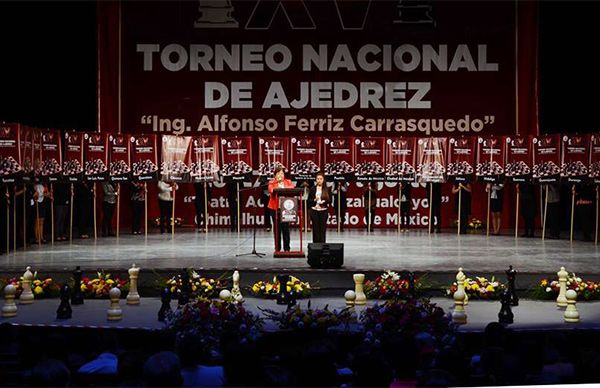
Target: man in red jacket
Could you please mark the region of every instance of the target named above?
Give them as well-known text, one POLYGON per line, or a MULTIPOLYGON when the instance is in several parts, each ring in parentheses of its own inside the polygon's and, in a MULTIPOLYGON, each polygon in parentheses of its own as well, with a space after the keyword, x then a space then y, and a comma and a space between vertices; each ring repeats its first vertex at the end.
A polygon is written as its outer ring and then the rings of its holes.
POLYGON ((278 212, 277 212, 279 205, 273 190, 277 188, 293 188, 295 184, 290 180, 285 178, 285 172, 283 167, 280 166, 275 169, 274 179, 269 182, 268 189, 270 196, 268 207, 272 213, 272 218, 277 224, 276 228, 278 236, 276 236, 276 250, 280 251, 282 237, 283 239, 283 243, 284 251, 289 252, 290 250, 290 237, 289 226, 287 222, 281 222, 281 218, 278 212), (274 216, 277 215, 277 218, 274 216))

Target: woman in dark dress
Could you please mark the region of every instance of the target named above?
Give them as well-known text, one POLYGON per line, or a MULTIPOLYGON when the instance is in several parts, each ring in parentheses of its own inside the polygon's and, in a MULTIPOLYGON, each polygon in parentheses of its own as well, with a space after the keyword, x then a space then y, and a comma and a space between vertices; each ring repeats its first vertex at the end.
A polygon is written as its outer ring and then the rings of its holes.
POLYGON ((325 178, 323 173, 318 173, 316 177, 316 184, 310 189, 307 201, 312 225, 313 243, 326 243, 326 232, 328 215, 332 197, 328 187, 325 185, 325 178))
POLYGON ((459 234, 466 234, 466 230, 468 221, 471 209, 471 187, 470 183, 463 184, 458 182, 458 185, 453 185, 452 192, 456 197, 455 204, 455 212, 459 217, 460 223, 460 227, 459 234), (460 197, 460 213, 459 215, 459 199, 460 197))

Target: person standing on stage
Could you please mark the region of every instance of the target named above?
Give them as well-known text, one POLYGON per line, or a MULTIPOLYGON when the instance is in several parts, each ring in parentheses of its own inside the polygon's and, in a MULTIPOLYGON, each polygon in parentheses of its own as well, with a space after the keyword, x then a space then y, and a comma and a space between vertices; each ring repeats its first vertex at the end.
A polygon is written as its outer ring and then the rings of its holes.
MULTIPOLYGON (((227 190, 228 204, 230 215, 230 226, 232 232, 237 230, 238 220, 238 182, 228 182, 226 185, 227 190)), ((241 198, 241 192, 240 194, 240 200, 241 198)))
POLYGON ((94 197, 93 188, 89 185, 94 185, 84 181, 76 185, 76 192, 75 194, 76 198, 75 203, 77 207, 77 222, 80 238, 85 239, 89 238, 89 232, 93 219, 93 203, 94 197))
POLYGON ((586 184, 577 185, 577 188, 573 187, 575 194, 575 216, 579 227, 582 232, 582 237, 583 241, 591 241, 593 240, 592 236, 593 224, 595 216, 594 207, 593 208, 595 195, 593 186, 586 184))
POLYGON ((132 193, 131 197, 132 209, 132 234, 137 235, 141 234, 141 223, 142 215, 144 211, 145 203, 145 187, 143 183, 139 182, 132 182, 132 193))
POLYGON ((536 209, 535 189, 535 185, 528 183, 518 183, 516 186, 517 191, 519 192, 520 198, 520 212, 523 218, 524 222, 525 232, 521 237, 534 237, 536 209))
POLYGON ((333 200, 332 204, 337 224, 340 223, 340 231, 344 231, 344 226, 347 222, 347 191, 349 186, 347 182, 334 182, 332 190, 332 198, 333 200), (340 216, 338 219, 338 199, 339 201, 339 210, 340 216))
MULTIPOLYGON (((165 229, 169 229, 172 225, 169 222, 172 216, 173 206, 173 199, 172 192, 178 189, 177 183, 169 183, 162 180, 158 182, 158 192, 160 215, 160 230, 162 235, 165 231, 165 229)), ((174 223, 174 220, 170 221, 174 223)))
POLYGON ((53 185, 53 190, 55 217, 56 241, 67 241, 67 228, 68 224, 67 219, 69 213, 70 197, 68 183, 58 182, 53 185))
POLYGON ((487 184, 486 188, 486 192, 490 192, 490 208, 492 219, 492 224, 493 228, 492 235, 499 235, 501 226, 501 215, 503 204, 503 190, 504 184, 487 184))
POLYGON ((441 183, 428 183, 426 187, 428 199, 431 194, 431 221, 431 231, 435 233, 441 233, 441 202, 442 196, 441 187, 441 183))
POLYGON ((273 192, 274 189, 279 188, 294 188, 294 183, 290 180, 285 178, 284 168, 280 166, 275 169, 274 179, 269 182, 268 189, 270 196, 268 208, 272 211, 273 217, 276 223, 277 236, 276 237, 276 250, 280 252, 281 242, 282 238, 284 251, 289 252, 290 250, 290 239, 289 224, 286 222, 281 222, 281 218, 278 212, 279 204, 277 203, 276 196, 273 192))
POLYGON ((377 198, 377 191, 372 187, 371 183, 368 183, 367 188, 363 193, 365 214, 365 227, 367 231, 373 231, 374 228, 375 214, 377 198))
POLYGON ((455 204, 455 211, 460 221, 460 227, 459 234, 466 234, 468 220, 471 210, 471 184, 467 182, 464 186, 461 182, 457 185, 453 185, 452 192, 456 197, 455 204), (460 197, 460 215, 459 212, 459 199, 460 197), (459 197, 458 191, 462 191, 459 197))
POLYGON ((307 200, 310 211, 310 216, 312 225, 313 243, 326 243, 326 232, 328 215, 329 215, 328 211, 331 201, 331 195, 329 189, 325 183, 325 178, 323 173, 318 173, 316 176, 316 184, 310 189, 307 200))
POLYGON ((549 184, 548 187, 547 209, 546 222, 550 232, 548 238, 553 239, 560 239, 560 185, 556 184, 549 184))
POLYGON ((103 195, 102 208, 103 212, 102 217, 102 236, 105 237, 110 236, 114 236, 112 229, 112 220, 113 212, 116 202, 116 198, 117 194, 113 183, 106 181, 102 182, 103 195))
POLYGON ((409 212, 410 214, 411 194, 411 182, 400 182, 401 189, 400 198, 400 223, 401 231, 408 231, 410 226, 410 219, 409 212))
POLYGON ((44 228, 44 224, 46 216, 49 212, 49 202, 50 204, 49 194, 46 185, 42 184, 36 177, 36 182, 34 185, 34 199, 37 203, 36 215, 35 232, 36 242, 41 243, 46 243, 45 236, 44 228))
POLYGON ((194 183, 195 193, 195 198, 194 202, 196 211, 196 220, 197 228, 198 232, 203 232, 205 227, 205 215, 208 211, 208 201, 210 201, 210 186, 206 182, 206 193, 204 187, 205 183, 196 182, 198 183, 194 183))
POLYGON ((270 210, 268 206, 270 196, 268 188, 268 179, 266 176, 262 176, 259 181, 259 183, 261 190, 261 202, 263 207, 264 213, 264 221, 263 223, 269 233, 272 227, 272 223, 271 214, 270 210))

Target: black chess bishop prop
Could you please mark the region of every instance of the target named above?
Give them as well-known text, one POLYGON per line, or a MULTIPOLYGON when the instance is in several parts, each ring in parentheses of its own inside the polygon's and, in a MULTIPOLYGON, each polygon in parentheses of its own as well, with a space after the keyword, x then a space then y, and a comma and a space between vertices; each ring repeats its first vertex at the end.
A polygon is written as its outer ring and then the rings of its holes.
POLYGON ((511 306, 518 306, 519 304, 519 300, 516 291, 515 285, 516 279, 516 275, 517 271, 515 269, 514 270, 512 265, 509 265, 509 269, 505 271, 507 276, 508 282, 508 291, 510 294, 510 298, 511 296, 510 302, 511 306))
POLYGON ((514 315, 511 308, 511 296, 508 289, 502 293, 501 298, 501 309, 498 315, 499 323, 506 324, 512 324, 514 321, 514 315))

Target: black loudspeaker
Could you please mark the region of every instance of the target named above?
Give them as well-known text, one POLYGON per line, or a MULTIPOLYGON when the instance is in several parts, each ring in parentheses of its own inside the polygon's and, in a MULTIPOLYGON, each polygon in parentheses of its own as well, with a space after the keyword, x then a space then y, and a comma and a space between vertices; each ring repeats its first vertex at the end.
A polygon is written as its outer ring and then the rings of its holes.
POLYGON ((308 263, 311 268, 339 268, 343 266, 344 244, 340 243, 308 243, 308 263))

